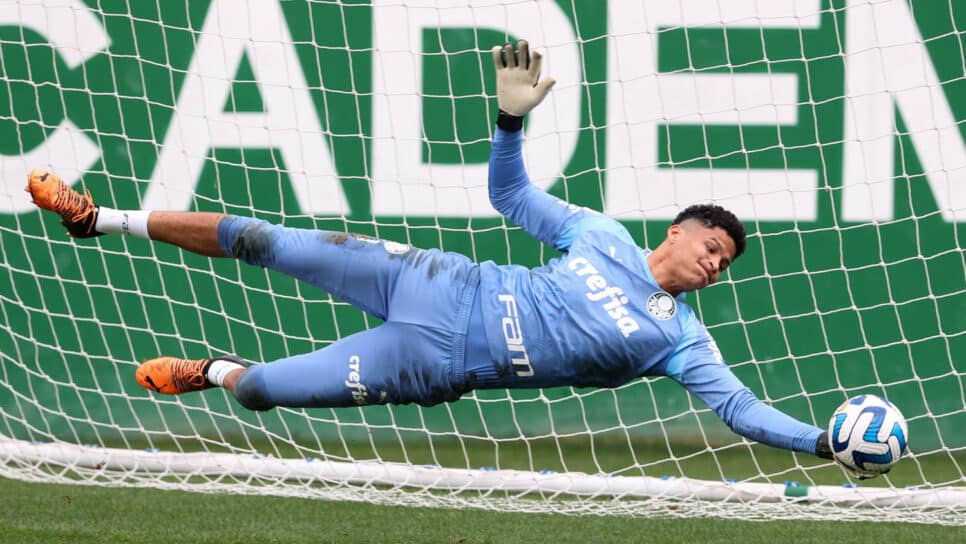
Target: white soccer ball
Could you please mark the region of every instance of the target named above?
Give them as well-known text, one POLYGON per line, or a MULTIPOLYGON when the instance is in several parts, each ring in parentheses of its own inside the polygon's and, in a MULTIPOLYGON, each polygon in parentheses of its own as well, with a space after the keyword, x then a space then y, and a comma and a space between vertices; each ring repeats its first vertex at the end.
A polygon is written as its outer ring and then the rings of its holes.
POLYGON ((872 395, 860 395, 847 400, 834 413, 829 423, 829 441, 835 460, 859 478, 869 478, 888 472, 906 451, 908 436, 908 428, 904 417, 894 405, 879 397, 872 395))

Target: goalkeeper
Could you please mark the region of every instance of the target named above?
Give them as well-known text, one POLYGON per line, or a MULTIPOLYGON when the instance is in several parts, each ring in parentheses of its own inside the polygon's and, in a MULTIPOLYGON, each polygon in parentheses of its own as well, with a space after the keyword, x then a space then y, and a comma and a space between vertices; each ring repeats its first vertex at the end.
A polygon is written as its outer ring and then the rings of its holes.
POLYGON ((58 213, 70 234, 78 238, 121 233, 168 243, 207 257, 230 257, 281 272, 326 291, 383 320, 384 324, 342 339, 318 351, 253 366, 231 355, 195 360, 164 356, 144 362, 135 372, 141 386, 163 394, 182 394, 219 386, 230 390, 242 406, 256 411, 276 407, 340 407, 382 403, 416 403, 427 406, 456 400, 470 390, 494 388, 615 387, 642 376, 669 376, 706 403, 735 433, 773 446, 831 458, 826 434, 761 402, 729 369, 710 335, 685 302, 684 293, 712 285, 745 248, 745 228, 733 214, 716 205, 694 205, 683 210, 668 229, 666 239, 652 251, 639 249, 621 224, 594 211, 567 204, 530 184, 520 150, 524 116, 545 98, 555 80, 540 78, 541 56, 522 42, 493 49, 500 111, 489 163, 489 196, 494 207, 533 236, 563 253, 540 268, 473 262, 465 256, 338 232, 292 229, 249 218, 213 213, 115 210, 95 205, 90 194, 77 193, 52 172, 31 171, 27 188, 38 207, 58 213))

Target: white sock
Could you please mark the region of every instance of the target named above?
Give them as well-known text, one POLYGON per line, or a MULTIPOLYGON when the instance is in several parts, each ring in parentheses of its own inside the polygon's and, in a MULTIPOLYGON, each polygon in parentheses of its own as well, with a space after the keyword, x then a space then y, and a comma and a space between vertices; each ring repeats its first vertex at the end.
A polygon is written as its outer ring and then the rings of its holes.
POLYGON ((243 366, 233 361, 221 359, 214 359, 211 363, 207 371, 207 377, 210 383, 219 387, 223 386, 225 377, 232 371, 236 369, 243 369, 243 366))
POLYGON ((95 224, 95 230, 105 234, 129 234, 141 238, 150 239, 147 224, 151 210, 117 210, 100 206, 95 224))

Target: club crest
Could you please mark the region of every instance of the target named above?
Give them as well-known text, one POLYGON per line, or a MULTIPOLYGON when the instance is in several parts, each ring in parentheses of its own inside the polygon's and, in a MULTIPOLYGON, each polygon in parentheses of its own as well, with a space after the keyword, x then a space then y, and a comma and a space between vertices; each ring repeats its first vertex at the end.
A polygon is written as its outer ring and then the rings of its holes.
POLYGON ((659 320, 667 320, 672 318, 676 312, 676 302, 672 296, 663 291, 658 291, 649 296, 646 303, 646 308, 650 314, 659 320))

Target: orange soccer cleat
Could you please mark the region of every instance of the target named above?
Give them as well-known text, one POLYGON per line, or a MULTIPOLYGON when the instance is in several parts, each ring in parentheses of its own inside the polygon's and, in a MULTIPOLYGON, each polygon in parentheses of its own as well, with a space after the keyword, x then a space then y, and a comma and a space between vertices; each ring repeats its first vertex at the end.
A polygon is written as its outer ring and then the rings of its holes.
POLYGON ((44 170, 34 169, 28 175, 28 183, 25 191, 31 194, 34 203, 40 208, 57 213, 63 219, 62 223, 73 237, 80 238, 88 238, 100 235, 95 229, 98 208, 93 202, 90 192, 86 189, 84 194, 79 193, 69 186, 56 174, 44 170))
POLYGON ((207 389, 213 386, 207 378, 205 373, 211 359, 188 360, 171 357, 159 357, 142 363, 136 370, 136 381, 144 388, 164 394, 179 394, 207 389))

